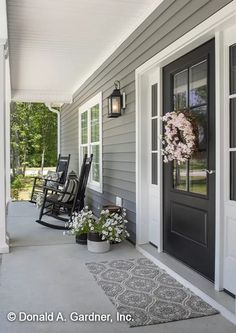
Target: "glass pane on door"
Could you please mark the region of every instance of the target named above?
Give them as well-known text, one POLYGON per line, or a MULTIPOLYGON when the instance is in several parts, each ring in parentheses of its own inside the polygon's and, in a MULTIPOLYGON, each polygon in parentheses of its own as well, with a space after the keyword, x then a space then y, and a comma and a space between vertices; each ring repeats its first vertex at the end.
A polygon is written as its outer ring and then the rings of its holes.
POLYGON ((207 106, 202 106, 200 107, 199 107, 191 109, 191 112, 196 122, 198 131, 198 151, 199 151, 207 150, 207 146, 208 126, 208 113, 207 106))
POLYGON ((174 75, 174 110, 176 110, 185 109, 188 105, 188 70, 186 69, 174 75))
POLYGON ((181 109, 189 109, 192 117, 198 129, 198 145, 197 150, 193 155, 191 159, 178 165, 175 161, 173 165, 173 185, 174 189, 203 195, 207 195, 207 186, 208 184, 206 171, 202 171, 208 168, 208 111, 207 107, 208 103, 208 64, 206 60, 197 63, 174 75, 173 80, 173 89, 174 109, 177 111, 181 109))
POLYGON ((207 160, 206 151, 198 151, 193 154, 193 155, 189 163, 190 164, 189 171, 189 191, 194 193, 198 193, 204 195, 208 194, 207 193, 207 176, 206 171, 203 170, 208 168, 207 167, 207 160))
POLYGON ((179 166, 176 161, 175 163, 174 161, 173 172, 174 188, 178 190, 186 191, 188 190, 187 181, 187 174, 188 164, 186 163, 181 163, 179 166))
POLYGON ((189 69, 190 99, 190 107, 191 107, 208 103, 207 102, 207 60, 204 61, 199 63, 193 66, 189 69))

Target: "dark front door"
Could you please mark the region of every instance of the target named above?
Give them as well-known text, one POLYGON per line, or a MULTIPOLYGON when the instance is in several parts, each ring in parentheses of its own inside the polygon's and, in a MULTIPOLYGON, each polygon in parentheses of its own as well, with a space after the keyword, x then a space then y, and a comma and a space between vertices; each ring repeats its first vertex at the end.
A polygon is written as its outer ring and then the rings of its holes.
POLYGON ((210 280, 214 280, 215 238, 215 125, 214 85, 215 87, 214 39, 166 66, 163 70, 164 87, 163 91, 164 113, 182 109, 190 109, 196 118, 198 127, 199 143, 198 149, 189 161, 180 165, 173 163, 164 164, 164 182, 163 186, 164 194, 164 251, 180 260, 199 272, 210 280))

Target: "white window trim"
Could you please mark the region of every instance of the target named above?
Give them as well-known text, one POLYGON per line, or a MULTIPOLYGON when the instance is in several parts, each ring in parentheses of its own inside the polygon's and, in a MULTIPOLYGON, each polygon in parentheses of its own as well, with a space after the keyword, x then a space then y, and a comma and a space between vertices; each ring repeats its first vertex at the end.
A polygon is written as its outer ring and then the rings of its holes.
POLYGON ((78 136, 78 144, 79 168, 80 170, 82 160, 80 154, 81 154, 80 149, 83 145, 88 147, 88 155, 92 154, 91 153, 91 146, 95 144, 91 142, 90 120, 91 114, 89 111, 92 107, 98 104, 99 104, 99 140, 96 144, 99 143, 100 148, 99 152, 100 152, 99 156, 100 164, 100 169, 99 167, 100 172, 99 176, 100 180, 100 183, 93 181, 92 181, 91 177, 92 173, 90 171, 90 174, 87 187, 91 189, 100 193, 104 192, 103 191, 103 173, 102 152, 102 92, 100 92, 81 106, 79 107, 78 126, 79 131, 78 136), (88 144, 81 144, 81 114, 85 112, 86 111, 88 111, 88 144))

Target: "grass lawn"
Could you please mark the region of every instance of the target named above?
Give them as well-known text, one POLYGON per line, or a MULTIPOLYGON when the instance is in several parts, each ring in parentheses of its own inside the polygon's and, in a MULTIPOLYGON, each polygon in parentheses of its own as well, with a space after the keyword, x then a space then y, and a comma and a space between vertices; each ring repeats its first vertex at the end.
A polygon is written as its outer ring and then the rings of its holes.
POLYGON ((18 200, 30 200, 31 196, 32 189, 33 183, 34 180, 32 176, 27 176, 25 177, 24 178, 24 183, 23 181, 24 187, 20 190, 19 191, 19 195, 18 200))
MULTIPOLYGON (((37 175, 37 172, 41 169, 39 168, 27 168, 25 177, 21 176, 20 177, 19 186, 17 187, 12 184, 11 193, 12 200, 15 201, 13 200, 27 201, 31 199, 31 194, 34 180, 34 176, 32 175, 37 175)), ((44 174, 46 174, 48 170, 55 170, 55 167, 50 168, 49 166, 48 168, 44 168, 44 174)))

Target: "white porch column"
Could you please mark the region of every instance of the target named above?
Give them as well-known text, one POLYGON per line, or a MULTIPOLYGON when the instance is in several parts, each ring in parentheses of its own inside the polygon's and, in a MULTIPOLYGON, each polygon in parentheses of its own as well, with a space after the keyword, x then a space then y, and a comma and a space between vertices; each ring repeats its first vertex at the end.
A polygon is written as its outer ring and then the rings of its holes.
POLYGON ((5 61, 5 94, 6 98, 5 103, 5 136, 6 140, 5 145, 5 152, 6 150, 5 158, 6 168, 5 166, 6 174, 6 204, 8 205, 11 200, 11 185, 10 164, 10 115, 11 95, 11 89, 10 76, 9 55, 5 61))
POLYGON ((4 43, 0 44, 0 253, 9 253, 9 246, 7 241, 6 228, 6 144, 5 125, 6 99, 5 86, 6 88, 5 69, 5 56, 4 43))

